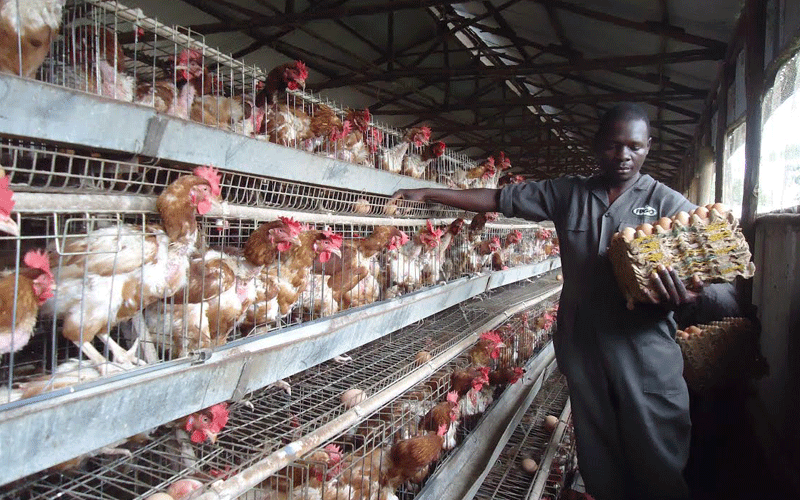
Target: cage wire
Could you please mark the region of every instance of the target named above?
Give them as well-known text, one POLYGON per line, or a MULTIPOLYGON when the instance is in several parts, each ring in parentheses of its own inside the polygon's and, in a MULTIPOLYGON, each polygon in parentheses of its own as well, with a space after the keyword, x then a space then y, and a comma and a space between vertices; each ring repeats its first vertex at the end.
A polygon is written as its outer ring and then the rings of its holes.
MULTIPOLYGON (((30 476, 0 489, 0 498, 49 499, 67 495, 71 498, 141 498, 167 487, 182 478, 190 478, 206 484, 229 477, 288 444, 334 420, 345 412, 341 397, 348 389, 359 388, 368 398, 404 378, 428 360, 418 356, 421 351, 437 356, 473 332, 476 326, 497 315, 482 309, 454 306, 419 323, 400 330, 349 352, 344 360, 325 362, 290 377, 291 395, 278 386, 258 390, 230 406, 230 419, 215 443, 188 443, 180 438, 181 421, 162 426, 145 435, 138 435, 55 468, 30 476)), ((352 474, 358 460, 398 439, 413 436, 421 416, 450 391, 450 374, 453 369, 465 366, 467 360, 463 355, 449 361, 443 368, 382 408, 357 426, 326 444, 337 444, 351 459, 335 470, 323 470, 329 488, 341 483, 343 475, 352 474)), ((472 302, 510 304, 537 296, 559 284, 554 280, 544 280, 533 285, 510 285, 472 302)), ((307 462, 298 461, 261 484, 264 488, 278 488, 278 481, 289 482, 293 489, 304 480, 311 481, 313 469, 307 462)), ((508 322, 509 327, 520 328, 528 321, 521 313, 508 322)), ((538 304, 528 311, 528 315, 541 314, 555 299, 548 299, 547 304, 538 304)), ((550 335, 548 331, 538 333, 543 339, 550 335)), ((542 348, 530 350, 532 356, 542 348)))
MULTIPOLYGON (((551 440, 551 433, 544 428, 544 418, 549 415, 560 416, 568 398, 568 390, 565 378, 556 370, 545 382, 521 420, 476 494, 474 498, 482 500, 527 500, 535 479, 535 475, 524 470, 521 465, 522 459, 531 458, 539 464, 551 440)), ((554 468, 538 472, 548 474, 546 490, 550 496, 545 497, 551 500, 558 499, 557 492, 563 485, 564 464, 559 465, 554 464, 554 468), (562 467, 559 473, 556 467, 562 467)), ((558 455, 565 457, 570 456, 566 446, 564 452, 558 455)))
MULTIPOLYGON (((400 130, 375 122, 366 110, 353 110, 333 102, 326 97, 299 89, 282 92, 275 103, 265 89, 268 71, 245 63, 207 45, 203 35, 181 26, 169 26, 147 16, 141 9, 128 7, 118 2, 102 0, 69 0, 64 7, 60 30, 42 64, 35 73, 37 79, 52 84, 108 98, 154 108, 159 112, 224 130, 356 164, 458 187, 496 187, 502 171, 485 175, 477 163, 463 154, 437 149, 437 142, 410 138, 407 130, 400 130)), ((25 76, 25 69, 21 66, 18 71, 25 76)))

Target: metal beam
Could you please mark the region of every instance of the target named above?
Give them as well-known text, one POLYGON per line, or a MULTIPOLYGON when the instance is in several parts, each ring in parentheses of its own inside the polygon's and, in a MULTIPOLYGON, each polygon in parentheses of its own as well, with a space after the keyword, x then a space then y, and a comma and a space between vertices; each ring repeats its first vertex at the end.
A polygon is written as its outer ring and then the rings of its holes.
POLYGON ((608 23, 637 30, 667 37, 684 42, 717 50, 725 50, 726 44, 720 41, 687 33, 683 28, 665 23, 649 21, 639 22, 593 10, 571 3, 559 0, 533 0, 538 3, 546 6, 550 6, 586 17, 608 23))
MULTIPOLYGON (((378 81, 391 81, 401 78, 421 78, 427 81, 443 80, 449 78, 460 78, 464 79, 481 78, 496 78, 500 77, 511 78, 537 74, 560 73, 566 73, 578 71, 609 70, 622 68, 653 65, 661 63, 671 64, 715 60, 721 60, 725 52, 713 49, 697 49, 660 54, 651 54, 590 59, 584 59, 575 64, 567 62, 551 63, 535 65, 523 65, 500 67, 486 67, 436 68, 430 67, 391 71, 369 74, 359 77, 352 77, 347 84, 364 83, 378 81)), ((330 81, 325 83, 323 87, 332 86, 330 81)))
POLYGON ((346 17, 381 14, 396 11, 426 8, 431 6, 459 2, 452 2, 441 0, 397 0, 388 2, 360 5, 344 6, 316 11, 307 11, 298 13, 254 16, 246 20, 226 21, 211 23, 198 24, 190 26, 191 30, 204 35, 234 31, 239 31, 267 27, 304 24, 312 21, 340 19, 346 17))

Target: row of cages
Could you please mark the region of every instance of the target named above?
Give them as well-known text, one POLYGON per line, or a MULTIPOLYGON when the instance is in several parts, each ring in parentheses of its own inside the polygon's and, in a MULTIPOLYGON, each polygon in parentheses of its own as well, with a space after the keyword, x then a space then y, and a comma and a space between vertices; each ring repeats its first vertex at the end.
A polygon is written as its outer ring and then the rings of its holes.
MULTIPOLYGON (((0 140, 0 165, 9 179, 10 188, 16 192, 84 194, 109 194, 157 196, 183 175, 191 173, 190 166, 125 154, 115 155, 110 153, 100 154, 89 149, 83 150, 73 145, 68 149, 58 145, 5 138, 0 140)), ((359 191, 333 188, 283 180, 267 170, 261 175, 219 170, 220 198, 229 204, 248 207, 281 209, 299 212, 363 216, 405 218, 434 218, 459 217, 463 212, 443 206, 403 200, 393 201, 390 197, 359 191)))
POLYGON ((565 488, 569 488, 575 479, 577 469, 574 434, 571 412, 563 412, 569 400, 568 387, 564 376, 556 369, 545 382, 517 426, 475 495, 475 500, 557 500, 561 498, 565 488), (559 436, 555 431, 558 422, 557 418, 564 419, 565 431, 559 436), (546 456, 550 449, 554 450, 552 456, 546 456))
POLYGON ((558 244, 551 231, 534 225, 517 229, 489 227, 474 233, 460 219, 438 226, 431 223, 390 225, 299 223, 287 216, 272 220, 201 217, 198 223, 193 214, 176 222, 146 211, 15 214, 20 236, 0 236, 0 297, 6 305, 0 337, 0 405, 94 379, 193 355, 239 338, 269 334, 286 327, 323 318, 475 274, 535 263, 558 255, 558 244))
MULTIPOLYGON (((2 487, 0 498, 37 499, 67 498, 188 500, 278 454, 292 443, 333 421, 358 403, 382 391, 390 391, 392 385, 472 334, 475 325, 493 315, 481 307, 461 304, 349 352, 347 362, 328 361, 290 377, 291 395, 276 387, 262 389, 235 403, 222 403, 204 411, 209 419, 218 422, 211 439, 195 439, 191 425, 203 411, 2 487)), ((234 497, 248 499, 409 499, 417 495, 437 466, 454 454, 466 437, 480 425, 483 416, 505 389, 523 376, 523 367, 539 353, 550 340, 555 327, 557 297, 514 315, 419 383, 393 397, 376 412, 363 414, 360 422, 330 436, 295 460, 286 459, 254 487, 234 493, 234 497), (424 464, 412 465, 419 452, 425 455, 424 464)), ((514 299, 505 290, 493 294, 504 303, 514 299)))
MULTIPOLYGON (((368 110, 349 109, 304 90, 308 71, 302 61, 288 62, 268 71, 244 63, 207 46, 202 35, 185 28, 167 26, 145 16, 141 10, 128 8, 116 2, 103 0, 68 0, 62 11, 53 1, 50 24, 57 32, 52 45, 48 42, 17 55, 16 42, 27 48, 33 35, 17 29, 18 40, 8 39, 6 51, 15 57, 0 58, 0 70, 38 79, 47 83, 118 100, 155 108, 158 112, 240 134, 348 162, 456 187, 495 187, 511 163, 504 155, 495 162, 479 164, 464 155, 446 150, 444 143, 431 140, 431 129, 423 126, 402 130, 376 123, 368 110)), ((16 19, 15 0, 11 0, 9 9, 2 12, 10 26, 21 24, 30 31, 48 15, 38 12, 28 21, 24 11, 43 7, 22 5, 20 20, 16 19)))

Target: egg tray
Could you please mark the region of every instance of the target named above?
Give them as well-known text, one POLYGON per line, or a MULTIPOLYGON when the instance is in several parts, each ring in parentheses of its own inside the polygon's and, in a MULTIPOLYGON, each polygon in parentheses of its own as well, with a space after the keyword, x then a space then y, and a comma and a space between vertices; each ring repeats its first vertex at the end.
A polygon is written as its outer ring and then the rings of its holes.
POLYGON ((690 214, 681 212, 672 218, 663 218, 654 226, 644 224, 635 229, 631 228, 615 234, 612 238, 608 253, 619 285, 631 309, 636 302, 650 303, 647 291, 653 293, 650 282, 652 275, 660 265, 675 269, 680 279, 688 286, 694 274, 707 283, 733 281, 738 275, 747 278, 752 277, 755 271, 748 245, 735 218, 730 212, 721 212, 700 207, 690 214))
POLYGON ((766 362, 760 352, 759 343, 759 332, 755 325, 746 318, 727 318, 702 325, 689 327, 684 331, 678 331, 677 341, 681 348, 684 361, 684 377, 689 387, 698 393, 706 393, 712 389, 745 381, 765 375, 767 370, 766 362))

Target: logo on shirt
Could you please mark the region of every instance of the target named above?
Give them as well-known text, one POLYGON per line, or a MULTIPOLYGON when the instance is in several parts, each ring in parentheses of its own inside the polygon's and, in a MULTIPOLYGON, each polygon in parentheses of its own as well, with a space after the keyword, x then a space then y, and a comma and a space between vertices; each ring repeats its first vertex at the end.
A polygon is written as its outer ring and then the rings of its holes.
POLYGON ((632 211, 634 215, 641 216, 655 216, 657 213, 656 209, 648 205, 647 206, 634 208, 632 211))

